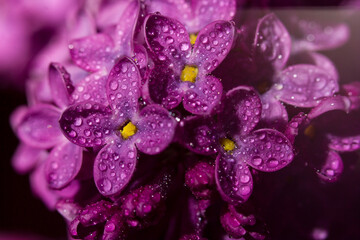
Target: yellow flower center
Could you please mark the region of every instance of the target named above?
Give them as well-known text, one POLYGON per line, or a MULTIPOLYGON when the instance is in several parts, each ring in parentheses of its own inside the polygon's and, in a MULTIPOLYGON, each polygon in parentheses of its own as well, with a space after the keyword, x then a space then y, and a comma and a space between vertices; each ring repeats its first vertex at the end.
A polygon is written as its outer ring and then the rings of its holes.
POLYGON ((190 34, 190 42, 193 46, 195 43, 197 38, 197 34, 190 34))
POLYGON ((269 82, 267 81, 263 81, 259 83, 256 87, 256 88, 260 94, 262 94, 269 90, 270 88, 271 87, 269 82))
POLYGON ((225 151, 232 151, 235 147, 235 143, 231 140, 227 138, 221 138, 220 140, 220 144, 221 144, 225 151))
POLYGON ((307 137, 312 138, 315 136, 315 127, 313 125, 309 125, 304 131, 304 133, 307 137))
POLYGON ((196 80, 196 79, 198 72, 198 68, 194 66, 192 66, 186 65, 182 71, 180 77, 182 81, 186 81, 194 83, 196 80))
POLYGON ((125 140, 132 136, 137 132, 137 128, 132 122, 128 122, 120 131, 121 135, 125 140))

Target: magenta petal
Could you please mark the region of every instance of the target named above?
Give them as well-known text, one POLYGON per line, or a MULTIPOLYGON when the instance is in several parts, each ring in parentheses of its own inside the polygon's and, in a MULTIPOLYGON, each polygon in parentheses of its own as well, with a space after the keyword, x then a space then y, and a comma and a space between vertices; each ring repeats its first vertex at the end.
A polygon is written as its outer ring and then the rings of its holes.
POLYGON ((102 195, 107 196, 114 195, 118 193, 127 185, 131 178, 135 169, 137 158, 137 151, 132 141, 127 140, 122 142, 117 141, 114 143, 106 145, 98 154, 95 160, 94 165, 94 180, 97 187, 99 191, 102 195))
POLYGON ((172 109, 178 106, 181 102, 184 94, 180 87, 180 84, 178 80, 174 79, 174 73, 170 70, 166 69, 165 71, 162 66, 154 68, 151 73, 148 80, 147 85, 148 91, 145 95, 145 97, 149 97, 152 101, 163 106, 167 109, 172 109))
POLYGON ((26 106, 19 106, 11 113, 10 118, 10 124, 14 132, 15 132, 17 128, 21 122, 23 118, 26 114, 28 110, 28 107, 26 106))
MULTIPOLYGON (((133 54, 133 38, 134 32, 138 18, 140 7, 140 2, 137 0, 133 1, 130 1, 125 10, 122 14, 116 26, 114 37, 113 36, 115 46, 115 50, 119 52, 121 55, 132 56, 133 54)), ((116 56, 120 58, 120 55, 116 56)))
POLYGON ((337 152, 333 151, 329 151, 327 155, 326 161, 322 167, 319 173, 318 172, 319 177, 326 181, 330 182, 334 182, 335 181, 339 178, 343 171, 343 162, 340 156, 337 152))
POLYGON ((192 1, 193 15, 196 20, 196 24, 191 24, 188 30, 193 33, 199 31, 208 24, 217 20, 230 20, 234 17, 236 8, 236 0, 220 1, 210 1, 196 0, 192 1))
POLYGON ((313 21, 307 21, 303 19, 299 21, 298 27, 302 38, 298 40, 296 38, 293 44, 293 52, 304 51, 313 51, 326 50, 336 48, 342 45, 347 42, 350 36, 350 32, 349 27, 345 24, 340 24, 323 26, 313 21))
POLYGON ((183 103, 185 109, 190 112, 194 114, 201 115, 207 115, 211 113, 216 106, 218 106, 221 99, 223 89, 220 80, 213 76, 208 75, 203 77, 199 79, 195 82, 195 87, 188 89, 185 93, 183 103))
POLYGON ((326 56, 316 52, 310 52, 308 53, 312 59, 313 63, 317 66, 324 69, 326 71, 337 80, 339 79, 338 73, 336 68, 333 62, 328 58, 326 56))
POLYGON ((271 172, 279 170, 288 165, 292 161, 294 156, 292 144, 290 142, 283 134, 275 130, 269 129, 261 129, 253 132, 253 133, 242 140, 242 147, 240 151, 242 152, 241 159, 243 159, 252 167, 260 171, 271 172))
POLYGON ((259 20, 256 31, 254 44, 255 48, 255 58, 257 62, 262 63, 271 63, 275 69, 282 69, 285 65, 289 57, 291 49, 291 39, 289 33, 285 27, 277 17, 273 14, 268 14, 259 20))
POLYGON ((281 72, 276 81, 277 86, 273 88, 275 96, 281 100, 289 104, 300 107, 313 107, 317 105, 319 99, 323 97, 331 96, 338 91, 338 84, 335 78, 326 71, 320 68, 313 65, 300 64, 298 65, 290 66, 281 72))
POLYGON ((352 110, 359 109, 360 107, 360 82, 353 82, 346 84, 342 85, 342 87, 347 96, 349 96, 349 98, 351 102, 351 108, 352 110))
POLYGON ((139 69, 143 69, 143 68, 147 67, 148 61, 148 54, 144 46, 137 44, 135 44, 134 47, 134 54, 133 59, 136 64, 139 68, 139 69))
POLYGON ((176 121, 175 120, 166 109, 158 105, 153 104, 148 106, 141 110, 138 122, 135 123, 138 129, 139 134, 135 143, 137 147, 141 152, 152 155, 157 154, 164 150, 172 141, 176 125, 176 121))
POLYGON ((231 90, 226 94, 225 107, 224 112, 220 116, 226 123, 224 126, 226 134, 232 135, 245 135, 251 132, 260 120, 262 106, 261 101, 257 93, 250 87, 239 86, 231 90))
POLYGON ((299 131, 299 130, 303 125, 304 123, 308 121, 308 119, 306 115, 302 112, 301 112, 295 116, 291 119, 287 125, 285 130, 284 135, 290 140, 291 144, 294 144, 296 136, 298 135, 299 131))
MULTIPOLYGON (((113 130, 116 126, 111 123, 110 118, 113 114, 109 108, 94 102, 85 102, 77 104, 71 106, 64 111, 59 121, 61 129, 70 142, 83 147, 89 147, 100 146, 105 144, 106 140, 109 136, 113 134, 113 130)), ((117 120, 121 122, 121 118, 117 120)))
POLYGON ((312 109, 308 115, 309 119, 313 119, 327 112, 337 110, 348 112, 349 112, 350 107, 351 103, 349 99, 349 98, 343 96, 337 95, 339 96, 329 97, 322 99, 318 105, 312 109))
POLYGON ((266 127, 270 128, 273 127, 279 130, 280 129, 286 125, 288 121, 288 115, 285 106, 278 100, 274 97, 271 90, 266 93, 262 95, 261 94, 262 105, 262 109, 261 120, 265 123, 266 127))
POLYGON ((139 106, 138 101, 140 94, 141 77, 137 67, 133 61, 126 57, 120 60, 112 69, 109 75, 107 82, 106 92, 110 106, 114 110, 114 114, 119 114, 123 115, 129 119, 134 113, 138 111, 139 106))
POLYGON ((71 100, 70 96, 74 90, 74 86, 72 84, 69 73, 66 70, 61 64, 57 63, 51 63, 49 67, 49 82, 52 96, 53 100, 56 104, 58 106, 61 108, 65 108, 69 105, 71 104, 71 100))
POLYGON ((234 155, 224 154, 222 153, 217 156, 216 163, 215 173, 216 181, 219 192, 224 200, 230 203, 237 204, 247 201, 250 196, 252 192, 253 186, 253 181, 251 173, 248 167, 245 162, 241 161, 237 161, 236 156, 241 153, 235 152, 234 155))
MULTIPOLYGON (((329 141, 329 148, 340 152, 348 152, 355 151, 359 149, 360 149, 360 135, 346 136, 339 136, 331 134, 328 134, 327 137, 329 141)), ((355 127, 354 130, 355 131, 356 131, 355 127)))
POLYGON ((27 173, 28 172, 35 167, 40 158, 41 158, 46 154, 45 150, 31 147, 23 143, 20 143, 20 144, 17 148, 12 159, 12 165, 17 172, 21 174, 27 173))
POLYGON ((183 145, 191 151, 200 154, 207 155, 211 155, 217 152, 219 144, 218 133, 220 130, 216 128, 216 124, 211 118, 207 118, 196 116, 186 118, 182 124, 179 124, 181 130, 179 130, 180 135, 179 140, 181 143, 183 145))
POLYGON ((50 187, 56 189, 60 189, 64 187, 70 183, 74 179, 78 173, 81 167, 82 163, 82 148, 67 141, 59 145, 52 149, 48 158, 45 165, 45 171, 46 177, 50 187))
POLYGON ((200 75, 204 75, 213 71, 223 60, 231 49, 233 43, 235 32, 235 27, 231 22, 227 21, 216 21, 211 23, 201 30, 198 35, 193 49, 193 53, 190 60, 190 63, 198 66, 200 75))
POLYGON ((147 44, 150 49, 156 56, 160 62, 171 62, 174 66, 175 71, 179 73, 182 69, 185 64, 187 58, 189 58, 191 51, 191 46, 189 36, 185 28, 181 23, 174 19, 163 16, 156 14, 154 14, 147 17, 145 21, 145 28, 146 40, 147 44))
POLYGON ((61 114, 59 109, 51 105, 42 104, 38 104, 28 109, 28 110, 25 116, 23 116, 22 120, 17 129, 17 133, 19 138, 25 143, 30 146, 37 148, 49 148, 55 145, 60 142, 63 138, 62 134, 59 127, 58 120, 61 114))
POLYGON ((108 103, 106 93, 107 74, 106 71, 99 71, 95 73, 93 73, 81 79, 76 85, 75 90, 72 95, 73 100, 77 103, 85 101, 92 101, 97 102, 101 104, 107 105, 108 103))
POLYGON ((113 61, 113 57, 112 52, 114 45, 111 37, 106 34, 97 34, 91 36, 79 39, 74 40, 70 42, 69 47, 71 56, 75 64, 87 71, 91 72, 95 72, 105 67, 113 61))

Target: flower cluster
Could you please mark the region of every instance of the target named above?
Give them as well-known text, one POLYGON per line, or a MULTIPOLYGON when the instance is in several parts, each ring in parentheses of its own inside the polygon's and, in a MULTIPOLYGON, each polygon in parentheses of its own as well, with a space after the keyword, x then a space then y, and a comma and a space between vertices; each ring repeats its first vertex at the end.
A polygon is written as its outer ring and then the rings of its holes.
POLYGON ((359 112, 360 88, 358 84, 339 85, 339 75, 331 60, 316 51, 336 48, 348 40, 349 30, 346 25, 324 26, 304 20, 291 20, 291 33, 273 13, 237 26, 232 20, 236 9, 236 0, 218 1, 195 0, 191 1, 125 0, 109 2, 95 1, 84 5, 82 11, 92 13, 84 16, 85 20, 76 22, 69 34, 68 50, 60 62, 47 62, 49 72, 29 81, 28 93, 29 105, 20 107, 12 115, 11 124, 21 142, 13 158, 14 169, 22 173, 30 172, 34 191, 50 209, 57 209, 67 221, 70 235, 76 239, 227 239, 265 239, 269 231, 245 205, 257 189, 258 172, 275 172, 287 167, 294 160, 308 162, 323 181, 332 182, 339 178, 343 170, 341 153, 358 150, 360 146, 359 112), (217 219, 222 225, 210 230, 205 226, 214 224, 212 219, 217 219), (83 33, 73 38, 72 32, 80 28, 83 33), (220 206, 221 212, 210 210, 214 206, 220 206))

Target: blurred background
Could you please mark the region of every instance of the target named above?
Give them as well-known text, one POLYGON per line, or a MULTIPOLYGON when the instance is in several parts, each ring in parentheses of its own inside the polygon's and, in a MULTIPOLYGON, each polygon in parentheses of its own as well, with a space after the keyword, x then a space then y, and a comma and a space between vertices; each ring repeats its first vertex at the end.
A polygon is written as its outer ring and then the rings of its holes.
MULTIPOLYGON (((66 239, 65 223, 57 212, 49 211, 43 203, 33 196, 29 184, 28 175, 18 175, 11 166, 11 158, 17 146, 18 142, 9 124, 9 116, 17 106, 26 104, 25 84, 27 80, 35 73, 31 70, 35 63, 35 59, 62 30, 65 17, 71 9, 82 1, 60 0, 0 0, 0 99, 1 123, 0 146, 1 150, 0 173, 0 239, 8 239, 15 234, 20 240, 32 235, 34 239, 66 239)), ((315 177, 306 173, 297 171, 299 163, 294 163, 288 168, 277 173, 266 175, 257 185, 263 185, 254 191, 253 201, 262 208, 263 219, 268 225, 274 239, 360 239, 360 163, 358 153, 346 155, 344 175, 339 182, 327 185, 323 184, 315 177), (287 216, 278 216, 278 208, 283 208, 288 214, 292 214, 291 220, 286 221, 287 216), (332 223, 310 221, 316 215, 321 215, 332 223), (278 198, 270 201, 266 198, 268 192, 277 191, 278 198), (298 229, 303 229, 304 234, 294 238, 293 233, 302 231, 298 229), (300 221, 292 221, 293 218, 304 219, 300 221), (275 189, 271 188, 274 184, 279 186, 275 189), (307 235, 311 231, 316 235, 307 235)), ((308 15, 315 18, 342 22, 346 22, 350 26, 351 34, 350 41, 340 48, 324 52, 335 64, 338 69, 341 83, 356 81, 360 81, 360 11, 355 8, 360 5, 358 1, 320 0, 316 1, 304 0, 283 1, 279 0, 259 0, 257 1, 238 1, 237 21, 256 15, 260 16, 271 7, 282 20, 293 14, 308 15)))

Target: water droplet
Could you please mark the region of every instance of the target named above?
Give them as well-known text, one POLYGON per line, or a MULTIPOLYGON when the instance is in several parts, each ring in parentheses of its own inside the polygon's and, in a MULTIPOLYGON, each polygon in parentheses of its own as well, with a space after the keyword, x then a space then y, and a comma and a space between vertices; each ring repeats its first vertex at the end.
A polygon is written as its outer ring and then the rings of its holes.
POLYGON ((98 182, 98 186, 100 190, 101 191, 106 192, 110 191, 112 187, 112 183, 106 178, 102 178, 104 179, 100 179, 98 182))
POLYGON ((108 232, 114 232, 115 231, 115 227, 116 228, 114 223, 109 223, 105 226, 105 230, 108 232))
POLYGON ((251 190, 249 186, 244 186, 240 188, 240 194, 243 195, 248 195, 249 194, 251 190))
POLYGON ((263 162, 262 158, 261 158, 257 156, 258 157, 253 157, 252 162, 255 166, 260 166, 258 165, 262 164, 262 160, 263 162))
POLYGON ((247 175, 241 175, 240 180, 241 183, 248 183, 250 181, 250 177, 247 175))
POLYGON ((81 118, 76 118, 74 124, 74 126, 78 127, 82 125, 82 121, 83 122, 81 118))
POLYGON ((118 86, 118 82, 116 80, 112 80, 114 81, 111 81, 110 85, 110 89, 115 91, 116 89, 117 91, 118 86))

